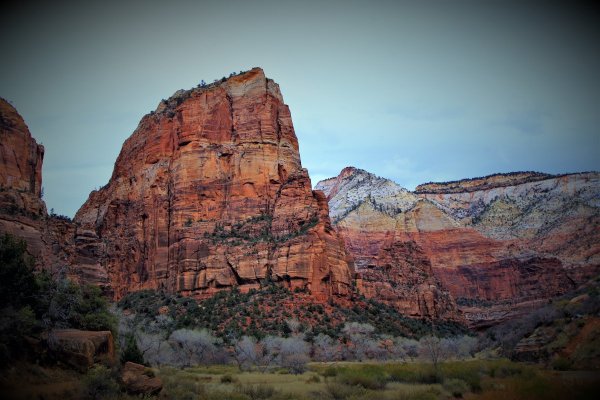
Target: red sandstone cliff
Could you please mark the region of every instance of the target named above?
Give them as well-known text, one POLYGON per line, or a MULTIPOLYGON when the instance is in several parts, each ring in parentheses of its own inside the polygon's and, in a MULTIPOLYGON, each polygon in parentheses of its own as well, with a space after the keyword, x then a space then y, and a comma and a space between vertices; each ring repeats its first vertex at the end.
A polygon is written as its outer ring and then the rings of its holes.
POLYGON ((44 147, 36 143, 23 119, 12 105, 0 97, 0 234, 8 233, 21 238, 27 242, 29 253, 35 257, 37 265, 52 269, 60 268, 69 262, 68 249, 75 227, 67 221, 47 216, 45 203, 42 199, 42 167, 44 152, 44 147))
MULTIPOLYGON (((331 215, 350 252, 355 259, 358 273, 366 280, 378 282, 366 286, 363 291, 376 297, 385 292, 378 288, 397 285, 398 280, 406 282, 406 271, 420 271, 438 283, 438 290, 449 290, 467 319, 474 326, 485 326, 507 319, 576 287, 599 270, 600 260, 600 174, 589 173, 555 176, 533 173, 505 174, 454 182, 422 185, 412 194, 390 181, 353 168, 347 168, 337 177, 319 183, 317 187, 327 194, 331 209, 331 215), (377 273, 374 280, 368 277, 387 265, 396 266, 396 272, 387 276, 377 273), (394 251, 395 256, 390 257, 390 249, 416 249, 415 251, 394 251)), ((406 301, 416 304, 407 293, 399 293, 399 307, 406 301)))
POLYGON ((44 152, 44 148, 33 139, 25 122, 12 105, 0 97, 0 233, 9 233, 21 237, 27 241, 30 253, 36 256, 42 256, 44 249, 41 218, 45 218, 46 212, 45 204, 41 198, 41 171, 44 152))
POLYGON ((87 201, 76 214, 78 254, 75 260, 76 267, 91 281, 107 285, 117 298, 131 291, 146 288, 163 289, 196 296, 205 296, 222 288, 238 285, 243 289, 257 286, 261 280, 270 279, 283 282, 291 287, 306 287, 319 300, 347 293, 351 286, 351 272, 344 247, 329 221, 327 201, 321 193, 313 192, 307 172, 301 165, 297 142, 288 106, 284 104, 278 85, 266 77, 261 69, 257 68, 207 87, 178 92, 168 100, 160 103, 156 111, 145 116, 134 133, 124 144, 109 182, 105 187, 91 193, 87 201))

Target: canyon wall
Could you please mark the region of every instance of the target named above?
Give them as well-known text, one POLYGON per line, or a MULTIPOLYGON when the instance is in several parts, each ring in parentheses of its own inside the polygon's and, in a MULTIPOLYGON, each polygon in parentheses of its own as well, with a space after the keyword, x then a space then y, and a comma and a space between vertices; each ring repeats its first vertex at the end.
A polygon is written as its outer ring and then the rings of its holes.
MULTIPOLYGON (((484 327, 518 315, 574 288, 600 271, 600 173, 585 173, 556 176, 529 172, 496 175, 447 183, 432 183, 419 186, 414 192, 409 192, 392 182, 355 168, 345 168, 338 177, 325 180, 316 186, 328 195, 332 217, 350 252, 355 259, 357 270, 363 281, 369 281, 375 271, 396 266, 397 271, 388 278, 377 275, 377 284, 370 283, 363 289, 366 294, 376 296, 384 290, 371 290, 370 286, 396 287, 398 278, 405 282, 406 271, 421 270, 436 282, 436 290, 450 292, 452 299, 457 305, 473 327, 484 327), (403 250, 390 260, 390 248, 413 249, 411 253, 403 250), (420 258, 415 259, 415 250, 420 258)), ((405 293, 398 293, 403 302, 418 303, 405 293)))
POLYGON ((35 261, 36 266, 55 272, 59 270, 69 274, 68 266, 70 258, 68 251, 75 228, 70 221, 47 215, 46 206, 43 200, 42 177, 42 168, 44 153, 44 147, 35 141, 23 119, 14 107, 4 99, 0 98, 0 234, 10 234, 26 241, 28 251, 35 261))
POLYGON ((351 289, 352 272, 343 244, 329 221, 327 201, 321 193, 313 192, 308 174, 302 166, 289 108, 285 105, 278 85, 266 77, 261 69, 257 68, 210 85, 176 93, 143 118, 135 132, 123 145, 109 183, 98 191, 94 191, 75 216, 77 253, 73 262, 90 280, 105 285, 118 298, 130 291, 147 288, 162 289, 203 298, 223 288, 238 286, 243 290, 258 286, 261 281, 274 280, 293 288, 307 288, 320 302, 335 295, 346 295, 351 289))

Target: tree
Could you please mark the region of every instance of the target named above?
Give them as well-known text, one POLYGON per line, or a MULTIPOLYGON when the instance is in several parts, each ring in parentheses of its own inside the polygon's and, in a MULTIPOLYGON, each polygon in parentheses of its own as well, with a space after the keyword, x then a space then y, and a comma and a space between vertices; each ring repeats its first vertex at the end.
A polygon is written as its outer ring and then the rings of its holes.
POLYGON ((37 295, 39 291, 33 271, 32 261, 26 252, 26 242, 7 234, 0 238, 0 366, 6 365, 11 358, 17 355, 17 351, 22 348, 25 337, 33 332, 37 324, 36 317, 34 310, 37 306, 37 295))
POLYGON ((291 372, 295 374, 299 374, 306 371, 306 365, 310 360, 309 356, 310 348, 308 344, 299 337, 291 337, 291 338, 282 339, 279 352, 280 364, 281 366, 287 368, 291 372))
POLYGON ((347 340, 347 356, 354 359, 361 360, 368 358, 368 349, 372 349, 370 342, 375 329, 372 325, 355 322, 345 323, 342 331, 347 340))
POLYGON ((120 359, 123 364, 128 361, 140 364, 144 364, 144 358, 142 353, 138 347, 136 341, 135 337, 131 334, 127 335, 125 345, 121 351, 120 359))
POLYGON ((412 362, 419 354, 419 342, 413 339, 401 337, 395 339, 398 355, 403 359, 407 356, 412 362))
POLYGON ((238 366, 241 370, 249 370, 253 366, 257 364, 258 357, 257 350, 257 340, 253 337, 247 336, 243 336, 234 344, 233 349, 232 355, 238 366))
POLYGON ((28 305, 34 307, 38 290, 35 278, 32 258, 27 253, 27 246, 25 241, 16 238, 8 234, 4 234, 0 239, 0 305, 10 305, 17 309, 28 305))
POLYGON ((218 346, 222 344, 222 340, 215 337, 205 329, 200 330, 180 329, 175 331, 170 335, 169 340, 175 352, 177 364, 183 367, 187 367, 199 364, 208 364, 213 363, 222 359, 218 346))
POLYGON ((446 350, 445 350, 441 340, 435 336, 423 336, 419 342, 420 347, 419 350, 421 356, 432 363, 436 372, 438 372, 439 363, 446 358, 446 350))
POLYGON ((321 333, 313 339, 313 356, 315 360, 320 361, 336 361, 340 359, 341 355, 341 348, 340 344, 329 336, 321 333))

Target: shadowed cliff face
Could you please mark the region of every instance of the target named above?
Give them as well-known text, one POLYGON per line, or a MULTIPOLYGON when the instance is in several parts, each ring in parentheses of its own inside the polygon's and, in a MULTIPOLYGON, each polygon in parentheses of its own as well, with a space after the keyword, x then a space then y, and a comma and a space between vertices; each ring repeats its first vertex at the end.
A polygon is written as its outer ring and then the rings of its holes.
POLYGON ((307 171, 302 168, 289 108, 284 103, 277 84, 266 78, 262 70, 257 68, 208 87, 178 92, 168 100, 160 103, 156 111, 145 116, 132 136, 126 141, 116 162, 111 180, 105 187, 92 193, 76 215, 78 254, 75 264, 93 280, 108 284, 117 298, 130 291, 145 288, 159 288, 197 296, 206 296, 222 288, 238 285, 243 289, 257 286, 260 280, 271 279, 283 282, 291 287, 306 287, 320 300, 347 293, 351 285, 351 271, 346 261, 345 249, 329 222, 327 202, 323 195, 312 191, 307 171))
POLYGON ((18 113, 8 102, 0 98, 0 233, 8 233, 25 239, 30 253, 35 256, 41 256, 44 252, 44 246, 42 238, 42 223, 40 219, 45 218, 46 210, 45 205, 41 197, 41 172, 44 152, 44 148, 33 139, 26 124, 18 113))
POLYGON ((46 214, 46 206, 42 198, 42 167, 44 152, 44 147, 36 143, 23 119, 12 105, 0 97, 0 234, 7 233, 26 240, 28 252, 34 257, 38 266, 53 270, 67 264, 69 256, 65 250, 74 228, 68 221, 50 217, 46 214))
MULTIPOLYGON (((596 173, 571 174, 557 177, 532 173, 518 173, 440 184, 429 184, 418 187, 415 193, 408 192, 392 182, 353 168, 347 168, 337 177, 319 183, 317 187, 327 194, 336 226, 356 262, 357 270, 365 282, 363 292, 376 297, 384 293, 387 300, 393 302, 391 293, 395 290, 399 307, 406 303, 415 305, 420 304, 410 292, 394 289, 400 281, 421 291, 421 283, 405 276, 412 271, 418 271, 441 291, 448 290, 472 326, 486 326, 515 316, 573 288, 598 271, 600 263, 600 176, 596 173), (395 273, 381 275, 382 268, 395 273), (386 292, 379 287, 389 287, 386 292)), ((440 298, 435 304, 454 304, 440 298)))

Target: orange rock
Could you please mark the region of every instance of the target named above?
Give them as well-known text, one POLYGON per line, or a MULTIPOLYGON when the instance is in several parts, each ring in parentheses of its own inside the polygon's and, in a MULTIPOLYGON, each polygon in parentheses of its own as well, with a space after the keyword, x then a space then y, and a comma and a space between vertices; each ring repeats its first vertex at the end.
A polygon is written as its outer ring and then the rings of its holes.
POLYGON ((330 224, 325 197, 312 191, 307 171, 302 168, 290 112, 281 95, 278 85, 266 77, 260 68, 255 69, 207 87, 178 92, 168 100, 160 103, 156 111, 145 116, 134 133, 124 144, 110 181, 104 188, 91 193, 88 200, 76 214, 78 253, 74 264, 82 271, 88 271, 92 280, 107 285, 117 299, 129 292, 145 288, 162 289, 203 298, 225 287, 255 285, 264 279, 273 279, 292 287, 308 287, 317 299, 346 294, 351 288, 351 273, 343 246, 330 224))
POLYGON ((123 366, 120 377, 120 379, 127 392, 132 394, 152 396, 158 393, 162 390, 163 386, 162 380, 158 377, 157 378, 152 370, 142 365, 131 362, 126 362, 123 366))
POLYGON ((26 240, 28 252, 34 256, 38 267, 50 269, 62 268, 70 263, 75 227, 69 220, 47 216, 46 206, 42 198, 42 167, 44 148, 33 139, 23 119, 9 103, 0 98, 0 234, 7 233, 26 240))
POLYGON ((115 362, 115 358, 113 337, 111 331, 85 331, 74 329, 57 329, 50 332, 48 342, 49 348, 56 359, 80 370, 85 371, 96 362, 103 362, 111 366, 115 362))

